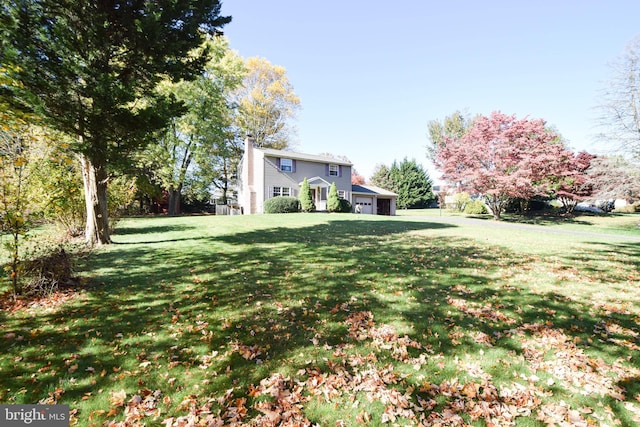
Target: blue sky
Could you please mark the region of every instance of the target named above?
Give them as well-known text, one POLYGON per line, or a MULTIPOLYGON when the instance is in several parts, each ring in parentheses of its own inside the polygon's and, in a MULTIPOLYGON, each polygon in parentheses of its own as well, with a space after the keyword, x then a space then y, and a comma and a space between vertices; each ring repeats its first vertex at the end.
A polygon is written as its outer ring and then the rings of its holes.
POLYGON ((354 1, 344 0, 307 1, 295 0, 225 0, 222 6, 223 15, 232 15, 233 21, 223 29, 232 46, 242 57, 262 56, 274 64, 284 66, 302 106, 296 121, 296 151, 313 154, 327 152, 348 157, 358 171, 368 179, 378 163, 389 165, 395 160, 414 159, 425 167, 435 181, 439 176, 426 158, 427 122, 443 118, 456 110, 485 115, 497 110, 520 117, 543 118, 566 138, 573 149, 600 153, 607 148, 595 143, 598 96, 612 72, 608 65, 640 31, 640 0, 513 0, 509 1, 437 0, 354 1))

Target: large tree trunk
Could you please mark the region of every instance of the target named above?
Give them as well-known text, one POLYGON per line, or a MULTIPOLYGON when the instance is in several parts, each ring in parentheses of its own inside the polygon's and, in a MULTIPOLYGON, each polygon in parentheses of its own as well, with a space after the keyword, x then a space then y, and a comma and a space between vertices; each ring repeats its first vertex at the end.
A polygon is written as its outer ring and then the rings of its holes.
POLYGON ((489 195, 491 196, 486 196, 487 204, 493 216, 494 220, 500 220, 502 211, 504 205, 504 201, 499 196, 493 195, 489 195))
POLYGON ((180 207, 181 191, 182 185, 175 187, 171 186, 168 190, 168 215, 172 216, 176 216, 180 214, 180 207))
POLYGON ((222 195, 221 200, 222 204, 227 205, 228 199, 228 181, 229 180, 225 179, 222 186, 221 191, 222 189, 222 195))
POLYGON ((571 199, 567 197, 560 197, 560 200, 565 210, 565 213, 569 215, 573 214, 575 208, 577 204, 577 200, 571 199))
POLYGON ((107 196, 107 174, 105 165, 96 165, 87 156, 81 156, 81 162, 83 179, 85 196, 86 214, 85 237, 86 243, 91 246, 111 243, 109 227, 107 196))

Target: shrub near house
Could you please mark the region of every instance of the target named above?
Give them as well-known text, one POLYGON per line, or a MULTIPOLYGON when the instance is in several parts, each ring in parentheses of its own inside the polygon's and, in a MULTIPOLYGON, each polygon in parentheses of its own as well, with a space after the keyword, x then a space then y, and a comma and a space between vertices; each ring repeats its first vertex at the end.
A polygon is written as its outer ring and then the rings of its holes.
POLYGON ((476 199, 470 201, 465 204, 464 209, 464 214, 477 215, 484 214, 488 213, 487 209, 484 203, 480 199, 476 199))
POLYGON ((316 208, 310 186, 307 178, 305 177, 301 185, 300 194, 300 198, 301 210, 304 212, 315 212, 316 208))
POLYGON ((301 208, 299 199, 289 196, 278 196, 267 200, 264 205, 264 213, 270 214, 279 213, 291 213, 300 212, 301 208))

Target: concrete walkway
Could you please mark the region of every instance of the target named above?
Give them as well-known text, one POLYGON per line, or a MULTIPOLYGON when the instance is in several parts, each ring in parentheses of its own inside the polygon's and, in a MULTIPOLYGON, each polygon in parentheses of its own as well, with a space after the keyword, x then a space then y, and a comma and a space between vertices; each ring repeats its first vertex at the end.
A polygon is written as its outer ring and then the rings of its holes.
POLYGON ((475 225, 486 227, 504 228, 519 229, 547 233, 589 237, 611 240, 622 240, 636 242, 640 242, 640 236, 619 234, 595 233, 584 231, 567 230, 559 229, 554 229, 549 227, 526 224, 520 224, 501 221, 487 220, 461 217, 441 216, 407 216, 404 218, 414 218, 431 222, 452 223, 475 225))

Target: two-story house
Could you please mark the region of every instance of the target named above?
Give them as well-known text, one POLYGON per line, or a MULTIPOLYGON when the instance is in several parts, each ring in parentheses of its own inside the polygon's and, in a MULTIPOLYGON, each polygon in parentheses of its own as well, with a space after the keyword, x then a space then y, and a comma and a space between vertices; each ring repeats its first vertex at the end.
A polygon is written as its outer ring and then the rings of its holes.
POLYGON ((316 208, 319 212, 326 210, 328 194, 331 184, 335 182, 339 197, 350 201, 355 212, 364 214, 395 215, 397 194, 378 187, 366 185, 351 185, 352 164, 347 161, 328 156, 306 154, 288 151, 260 148, 255 147, 255 140, 249 136, 245 141, 245 151, 239 168, 238 201, 244 214, 252 214, 263 213, 263 204, 267 199, 278 196, 286 196, 299 197, 300 188, 305 177, 309 183, 316 208))
POLYGON ((254 146, 255 142, 253 138, 249 137, 245 140, 245 151, 240 165, 238 201, 245 214, 262 213, 264 201, 274 196, 288 196, 299 197, 300 187, 305 177, 308 181, 317 210, 321 211, 325 210, 330 186, 335 183, 340 197, 351 201, 351 174, 352 164, 347 161, 327 156, 306 154, 288 151, 260 148, 254 146))

